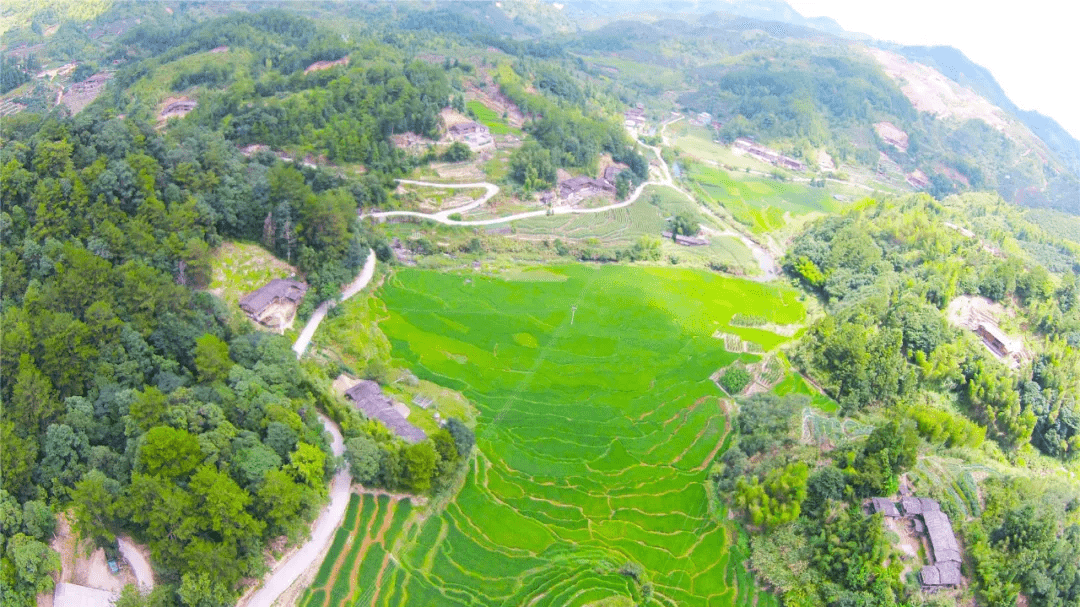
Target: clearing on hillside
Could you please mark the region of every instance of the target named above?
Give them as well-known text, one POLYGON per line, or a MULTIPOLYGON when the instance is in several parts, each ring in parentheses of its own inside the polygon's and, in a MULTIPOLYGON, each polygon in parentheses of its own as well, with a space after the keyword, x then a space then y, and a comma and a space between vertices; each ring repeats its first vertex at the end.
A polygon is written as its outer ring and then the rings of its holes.
POLYGON ((997 358, 1013 368, 1017 368, 1026 360, 1031 360, 1031 354, 1026 350, 1022 339, 1006 333, 1001 327, 1002 320, 1012 315, 1003 305, 981 296, 961 295, 953 299, 947 307, 947 318, 951 324, 974 332, 982 341, 987 350, 997 358))
POLYGON ((241 297, 265 285, 275 278, 287 278, 297 274, 296 268, 278 259, 257 244, 237 242, 225 242, 213 252, 212 279, 207 289, 227 303, 231 309, 236 307, 241 297))
POLYGON ((728 353, 711 335, 718 330, 743 336, 771 349, 790 338, 729 323, 737 312, 758 314, 779 325, 802 321, 805 312, 794 291, 685 269, 577 265, 544 268, 566 280, 516 280, 420 270, 401 270, 378 292, 388 314, 380 323, 396 359, 422 378, 459 390, 479 408, 476 455, 462 490, 445 510, 386 529, 381 543, 363 542, 388 514, 359 515, 351 540, 342 539, 303 605, 481 605, 582 606, 627 598, 644 605, 776 605, 774 597, 757 591, 744 563, 748 555, 745 535, 720 511, 710 513, 705 480, 709 466, 729 444, 720 390, 707 378, 715 369, 739 359, 752 364, 758 356, 728 353))

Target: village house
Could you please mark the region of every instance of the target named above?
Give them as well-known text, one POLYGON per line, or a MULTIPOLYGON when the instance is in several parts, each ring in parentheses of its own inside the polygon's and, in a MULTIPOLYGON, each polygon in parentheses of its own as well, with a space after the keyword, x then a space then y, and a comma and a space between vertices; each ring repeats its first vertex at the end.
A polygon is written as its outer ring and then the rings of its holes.
POLYGON ((165 119, 175 117, 182 117, 189 113, 197 107, 198 103, 193 100, 183 100, 170 103, 163 109, 158 118, 165 119))
POLYGON ((987 323, 980 323, 975 331, 982 339, 985 345, 997 355, 1001 357, 1008 357, 1014 353, 1019 352, 1022 348, 993 324, 987 323))
POLYGON ((289 279, 273 279, 266 285, 242 298, 239 302, 241 309, 252 319, 270 328, 278 329, 282 328, 292 320, 301 301, 309 287, 304 283, 289 279))
POLYGON ((624 125, 628 127, 634 128, 643 126, 646 120, 644 110, 641 106, 628 109, 624 114, 624 125))
POLYGON ((369 380, 362 380, 345 392, 346 397, 353 401, 358 409, 368 418, 380 421, 390 430, 408 443, 415 444, 428 438, 425 432, 407 421, 406 417, 398 410, 398 406, 408 409, 403 405, 398 405, 388 397, 383 394, 380 385, 376 382, 369 380))
POLYGON ((930 549, 926 555, 931 562, 920 569, 920 579, 924 588, 931 589, 957 586, 961 584, 961 570, 962 554, 948 516, 942 511, 938 502, 932 499, 907 496, 901 498, 899 511, 892 500, 881 497, 872 498, 867 505, 871 511, 880 513, 887 518, 909 520, 916 534, 927 537, 930 549))
POLYGON ((921 170, 917 169, 907 175, 906 178, 907 183, 914 188, 921 189, 928 187, 930 183, 929 178, 921 170))
POLYGON ((469 145, 474 151, 489 144, 493 143, 493 139, 487 126, 474 121, 470 121, 451 125, 448 130, 451 139, 463 142, 469 145))
POLYGON ((569 202, 574 202, 582 200, 595 195, 607 193, 612 194, 616 193, 616 188, 610 183, 604 180, 583 176, 579 176, 559 182, 558 187, 559 193, 559 197, 569 202))
MULTIPOLYGON (((706 246, 710 244, 708 240, 703 238, 687 236, 679 234, 674 236, 674 243, 685 246, 706 246)), ((662 236, 671 240, 672 236, 672 231, 663 231, 662 236)))
POLYGON ((746 138, 740 137, 735 140, 733 147, 733 151, 738 154, 745 154, 766 163, 796 171, 805 171, 806 167, 804 163, 796 159, 781 154, 767 147, 754 142, 746 138))

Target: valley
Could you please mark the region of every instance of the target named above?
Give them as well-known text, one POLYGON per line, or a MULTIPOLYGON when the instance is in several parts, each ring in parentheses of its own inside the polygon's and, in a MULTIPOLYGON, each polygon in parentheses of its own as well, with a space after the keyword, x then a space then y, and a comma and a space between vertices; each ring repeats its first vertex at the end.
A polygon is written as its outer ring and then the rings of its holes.
POLYGON ((773 0, 566 2, 141 3, 53 1, 46 7, 16 2, 0 18, 0 569, 0 602, 13 605, 145 607, 483 605, 610 607, 1064 607, 1080 603, 1080 146, 1052 119, 1016 108, 986 70, 948 47, 908 47, 859 35, 773 0))

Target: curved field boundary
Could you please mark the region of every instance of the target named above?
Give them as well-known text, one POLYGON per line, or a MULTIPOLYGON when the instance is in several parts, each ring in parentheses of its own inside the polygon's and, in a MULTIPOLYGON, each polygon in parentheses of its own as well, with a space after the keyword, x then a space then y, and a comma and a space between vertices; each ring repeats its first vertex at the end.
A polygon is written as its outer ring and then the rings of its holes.
POLYGON ((718 327, 730 331, 730 317, 756 303, 775 308, 779 323, 802 320, 801 307, 784 305, 784 295, 775 288, 683 270, 571 266, 553 269, 566 281, 517 282, 481 277, 464 284, 459 275, 405 269, 381 291, 389 315, 380 324, 407 365, 425 379, 448 382, 476 403, 482 414, 476 440, 479 449, 460 492, 447 507, 398 530, 391 525, 354 564, 356 580, 345 605, 512 605, 581 607, 619 595, 650 607, 673 605, 775 605, 768 595, 759 592, 744 564, 749 554, 747 540, 708 497, 707 467, 732 442, 727 407, 707 375, 741 355, 724 351, 711 336, 718 327), (636 563, 644 575, 639 581, 619 572, 636 563), (647 602, 641 592, 646 580, 654 590, 647 602), (576 306, 576 321, 570 325, 570 306, 576 306))

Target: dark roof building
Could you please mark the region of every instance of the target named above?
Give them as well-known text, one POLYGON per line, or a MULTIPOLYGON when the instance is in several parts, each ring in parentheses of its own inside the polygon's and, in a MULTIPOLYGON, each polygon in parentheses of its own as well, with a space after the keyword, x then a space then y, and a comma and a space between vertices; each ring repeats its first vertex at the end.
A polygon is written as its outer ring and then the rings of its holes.
MULTIPOLYGON (((265 323, 272 314, 271 307, 277 304, 285 304, 293 306, 298 306, 309 286, 304 283, 289 279, 273 279, 266 285, 240 299, 239 306, 254 320, 265 323)), ((295 312, 295 308, 286 315, 290 318, 295 312)))
POLYGON ((924 514, 925 512, 940 511, 940 505, 934 500, 929 498, 907 497, 901 498, 901 505, 904 515, 909 516, 924 514))
POLYGON ((924 586, 940 587, 941 586, 958 586, 961 582, 960 566, 958 562, 947 562, 924 566, 920 572, 920 577, 924 586))
POLYGON ((415 444, 426 439, 426 433, 410 423, 395 409, 393 401, 382 393, 381 388, 377 382, 366 380, 362 380, 344 393, 348 398, 353 400, 359 410, 368 418, 380 421, 389 429, 407 442, 415 444))
POLYGON ((615 187, 606 181, 585 176, 579 176, 562 181, 558 185, 560 198, 569 198, 576 195, 581 195, 584 197, 594 194, 604 192, 615 192, 615 187))
POLYGON ((934 555, 935 562, 939 563, 947 561, 960 562, 961 558, 959 546, 947 515, 939 511, 923 512, 923 517, 934 555))
POLYGON ((871 498, 871 502, 874 512, 881 512, 884 516, 892 518, 898 518, 901 516, 894 502, 886 498, 880 497, 871 498))
POLYGON ((463 136, 471 134, 488 133, 489 131, 488 127, 474 121, 459 123, 448 128, 451 135, 459 136, 463 136))

